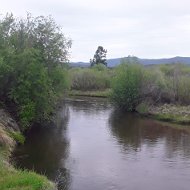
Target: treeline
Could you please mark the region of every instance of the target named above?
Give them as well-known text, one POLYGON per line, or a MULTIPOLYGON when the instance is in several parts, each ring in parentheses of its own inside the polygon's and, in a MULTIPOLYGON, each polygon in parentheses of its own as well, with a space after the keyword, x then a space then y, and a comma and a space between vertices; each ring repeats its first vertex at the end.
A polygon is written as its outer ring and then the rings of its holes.
POLYGON ((69 87, 67 73, 65 66, 68 61, 68 51, 71 45, 71 40, 66 38, 62 33, 60 28, 51 17, 45 17, 41 16, 37 17, 32 17, 29 13, 26 19, 22 19, 14 18, 12 14, 7 14, 4 18, 0 19, 0 103, 15 110, 15 113, 18 117, 22 127, 26 128, 35 122, 42 122, 45 120, 49 120, 56 102, 58 98, 62 95, 65 89, 69 87))
POLYGON ((140 64, 138 64, 136 60, 132 61, 123 60, 122 64, 117 67, 113 69, 106 68, 104 65, 99 64, 91 68, 87 68, 83 69, 79 68, 73 69, 70 70, 71 79, 71 88, 75 90, 105 90, 109 88, 111 89, 110 99, 114 102, 116 106, 127 111, 132 111, 136 110, 139 105, 156 105, 166 103, 184 105, 190 104, 190 66, 188 65, 178 63, 165 65, 144 66, 140 64))

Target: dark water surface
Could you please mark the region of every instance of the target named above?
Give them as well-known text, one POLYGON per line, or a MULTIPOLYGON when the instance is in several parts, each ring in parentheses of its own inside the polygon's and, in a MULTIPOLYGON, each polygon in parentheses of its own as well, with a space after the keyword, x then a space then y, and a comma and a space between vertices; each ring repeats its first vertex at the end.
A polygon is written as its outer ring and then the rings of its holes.
POLYGON ((190 133, 185 130, 181 130, 165 126, 153 120, 142 118, 134 114, 123 114, 115 111, 107 102, 94 99, 81 100, 66 100, 58 114, 55 124, 51 126, 34 128, 28 135, 25 146, 20 146, 16 149, 15 154, 16 165, 22 168, 32 169, 40 173, 45 174, 52 180, 56 180, 60 189, 77 190, 190 190, 190 133))

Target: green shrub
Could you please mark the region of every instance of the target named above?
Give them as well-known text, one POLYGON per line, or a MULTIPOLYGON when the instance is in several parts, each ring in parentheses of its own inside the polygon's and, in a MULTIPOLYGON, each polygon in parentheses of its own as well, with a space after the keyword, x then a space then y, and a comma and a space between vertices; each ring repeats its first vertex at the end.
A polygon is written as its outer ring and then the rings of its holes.
POLYGON ((115 77, 113 78, 112 85, 113 92, 112 93, 111 98, 116 105, 125 110, 130 111, 134 111, 136 107, 139 103, 141 96, 140 92, 141 88, 142 74, 142 67, 138 64, 129 64, 126 63, 122 64, 117 68, 115 77))
POLYGON ((103 64, 96 64, 91 68, 98 71, 103 71, 107 70, 107 67, 103 64))
POLYGON ((163 94, 163 99, 169 99, 171 103, 189 104, 190 102, 190 87, 189 83, 190 79, 189 80, 190 74, 190 66, 188 65, 178 63, 176 64, 166 65, 162 65, 160 68, 160 70, 164 73, 166 84, 166 85, 165 89, 162 89, 162 91, 165 90, 165 94, 163 94))
POLYGON ((143 72, 142 77, 143 75, 141 82, 141 90, 140 95, 141 93, 141 99, 145 101, 145 100, 147 101, 156 102, 160 102, 163 96, 163 93, 165 93, 166 86, 166 82, 164 74, 161 72, 159 68, 155 67, 156 68, 149 68, 143 69, 143 72))
POLYGON ((56 102, 64 93, 64 92, 69 86, 69 80, 67 71, 64 67, 64 63, 68 61, 68 50, 71 44, 70 40, 66 39, 56 24, 51 17, 44 17, 42 16, 34 18, 29 14, 28 14, 26 19, 22 19, 18 20, 13 18, 13 15, 7 15, 4 19, 0 20, 0 102, 8 106, 10 105, 14 105, 14 109, 19 119, 21 126, 25 129, 35 122, 42 122, 50 119, 56 102))
POLYGON ((102 66, 94 66, 93 68, 75 69, 71 69, 70 71, 71 85, 71 89, 74 90, 81 90, 85 91, 88 90, 103 90, 109 88, 110 88, 110 74, 108 69, 102 70, 102 66))
POLYGON ((190 76, 181 76, 179 82, 179 102, 182 104, 186 104, 186 105, 190 104, 190 76))
POLYGON ((149 105, 145 102, 140 103, 138 106, 137 104, 136 110, 137 112, 143 114, 147 114, 149 109, 149 105))

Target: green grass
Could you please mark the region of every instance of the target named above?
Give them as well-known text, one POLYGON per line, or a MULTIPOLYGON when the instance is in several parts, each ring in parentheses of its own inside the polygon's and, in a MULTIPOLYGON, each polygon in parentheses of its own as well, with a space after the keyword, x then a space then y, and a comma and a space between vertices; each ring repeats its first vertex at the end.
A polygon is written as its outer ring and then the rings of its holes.
POLYGON ((18 170, 16 169, 11 165, 7 162, 8 157, 9 153, 5 147, 0 147, 0 189, 3 190, 51 190, 55 189, 53 183, 51 182, 44 176, 39 175, 34 172, 32 172, 24 170, 18 170))
POLYGON ((47 178, 36 174, 37 173, 25 171, 17 171, 14 169, 7 168, 3 167, 1 167, 0 176, 1 176, 0 180, 0 184, 1 190, 6 190, 10 189, 19 190, 26 190, 24 189, 31 190, 40 190, 53 189, 53 185, 49 182, 48 182, 47 178))
POLYGON ((148 114, 148 110, 149 108, 148 104, 147 104, 144 102, 140 103, 136 108, 136 111, 141 114, 148 114))
POLYGON ((190 123, 190 106, 183 106, 171 104, 162 104, 164 105, 153 106, 149 107, 148 112, 148 116, 149 114, 152 118, 162 121, 164 121, 178 124, 189 125, 190 123))
POLYGON ((147 103, 143 102, 136 107, 136 111, 140 114, 145 116, 150 117, 157 120, 171 123, 175 124, 186 125, 190 125, 190 106, 184 106, 171 104, 155 105, 148 105, 147 103))
POLYGON ((107 90, 101 90, 103 91, 97 90, 99 91, 85 91, 75 90, 71 90, 69 93, 70 96, 82 96, 95 97, 99 97, 108 98, 110 96, 111 90, 109 89, 105 89, 107 90))
POLYGON ((186 117, 181 115, 169 114, 154 114, 153 117, 154 118, 161 121, 165 121, 179 124, 183 124, 187 125, 185 124, 190 124, 190 117, 186 117))
POLYGON ((10 131, 12 132, 9 132, 10 137, 12 138, 17 142, 21 144, 24 144, 25 140, 25 138, 20 132, 16 132, 10 131))

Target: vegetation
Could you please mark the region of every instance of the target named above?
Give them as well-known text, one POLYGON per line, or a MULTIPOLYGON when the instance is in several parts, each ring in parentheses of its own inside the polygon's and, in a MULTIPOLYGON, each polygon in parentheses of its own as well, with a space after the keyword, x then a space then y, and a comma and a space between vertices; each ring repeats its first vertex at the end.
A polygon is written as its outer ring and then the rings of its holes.
POLYGON ((110 97, 111 91, 111 89, 104 89, 106 90, 92 91, 85 91, 75 90, 71 90, 69 93, 69 95, 74 96, 82 96, 95 97, 99 97, 106 98, 110 97))
MULTIPOLYGON (((41 122, 50 120, 55 106, 58 99, 62 97, 64 92, 69 86, 69 80, 66 68, 66 64, 68 61, 68 51, 71 45, 71 41, 64 36, 59 28, 51 17, 45 17, 41 16, 33 18, 29 13, 26 19, 15 19, 12 14, 7 14, 4 18, 0 19, 0 105, 9 110, 16 116, 22 129, 25 130, 35 122, 41 122)), ((9 162, 9 156, 15 144, 15 142, 23 144, 25 139, 19 131, 11 130, 7 129, 12 128, 0 123, 0 189, 5 190, 9 189, 20 190, 31 189, 29 190, 50 189, 55 189, 55 186, 45 177, 29 171, 15 169, 9 162)))
POLYGON ((25 137, 19 132, 14 132, 16 131, 13 132, 12 130, 10 133, 9 131, 9 136, 12 138, 14 138, 12 139, 21 144, 24 144, 25 141, 25 137))
POLYGON ((48 181, 46 177, 42 176, 39 175, 33 172, 19 170, 19 171, 16 170, 10 166, 5 167, 3 164, 0 164, 0 174, 1 180, 0 178, 1 189, 4 190, 10 189, 21 190, 29 189, 32 190, 46 189, 48 190, 53 189, 53 185, 49 182, 48 181))
POLYGON ((170 121, 185 124, 190 123, 190 115, 188 106, 190 102, 190 66, 188 65, 178 63, 166 65, 161 65, 145 67, 135 62, 130 62, 126 61, 116 68, 115 74, 112 83, 112 91, 111 98, 115 105, 124 110, 129 111, 137 111, 140 113, 145 114, 154 115, 154 118, 166 121, 170 121), (167 112, 163 112, 162 105, 167 105, 167 112), (183 110, 183 113, 179 112, 179 110, 183 110))
POLYGON ((116 73, 112 83, 112 87, 113 91, 112 96, 111 95, 113 101, 121 108, 128 111, 133 111, 136 107, 138 104, 140 100, 140 93, 142 77, 142 69, 140 65, 134 64, 122 64, 116 69, 116 73))
POLYGON ((71 88, 72 90, 89 91, 95 91, 109 89, 111 85, 111 77, 113 73, 111 70, 107 69, 104 65, 100 64, 98 65, 96 65, 91 68, 84 68, 86 69, 78 68, 74 68, 69 71, 71 82, 71 88))
MULTIPOLYGON (((57 101, 62 97, 66 89, 70 89, 70 95, 77 95, 103 97, 110 97, 116 106, 126 111, 137 111, 144 114, 152 114, 158 119, 180 123, 190 123, 190 108, 186 105, 190 105, 190 66, 178 63, 178 64, 163 65, 144 67, 138 63, 137 57, 128 57, 122 61, 122 64, 113 69, 107 68, 106 57, 107 51, 100 45, 91 61, 91 68, 71 68, 68 72, 67 65, 69 55, 68 51, 71 45, 71 40, 67 39, 62 33, 60 28, 51 17, 32 17, 29 13, 26 19, 15 19, 12 14, 7 14, 4 18, 0 19, 0 105, 12 109, 24 131, 35 122, 41 123, 50 119, 57 101)), ((0 125, 0 186, 2 190, 7 189, 30 189, 34 190, 41 189, 52 189, 53 185, 44 177, 36 174, 32 172, 17 170, 8 163, 8 157, 15 141, 22 144, 25 140, 21 133, 16 131, 6 132, 0 125)))
POLYGON ((41 16, 33 18, 29 13, 26 19, 15 19, 11 13, 11 15, 7 14, 6 17, 0 20, 0 101, 9 107, 14 108, 16 114, 19 119, 21 126, 25 129, 35 122, 42 122, 50 119, 55 103, 69 85, 68 82, 67 73, 65 69, 66 62, 68 61, 68 50, 71 45, 71 41, 64 36, 59 28, 51 17, 45 17, 41 16))
POLYGON ((11 165, 7 162, 9 153, 10 153, 6 146, 4 147, 0 146, 0 189, 3 190, 13 189, 16 190, 34 190, 45 189, 50 190, 55 189, 54 185, 45 177, 37 174, 33 172, 31 172, 24 170, 17 170, 11 165))
POLYGON ((145 115, 154 115, 154 118, 162 120, 185 124, 190 123, 190 115, 188 106, 190 102, 190 66, 188 65, 178 63, 161 65, 145 66, 138 63, 138 59, 135 57, 126 57, 118 67, 112 69, 108 68, 101 64, 98 64, 90 68, 74 68, 69 70, 69 74, 71 82, 71 88, 70 95, 104 97, 111 97, 112 102, 118 107, 126 111, 136 111, 145 115), (164 113, 159 108, 163 105, 168 105, 168 112, 164 113), (178 110, 184 110, 182 115, 178 110))
POLYGON ((189 105, 184 106, 180 105, 168 104, 164 104, 162 105, 152 106, 147 109, 149 110, 145 113, 148 113, 154 118, 159 120, 166 121, 174 123, 183 124, 190 124, 190 107, 189 105))
POLYGON ((98 64, 102 64, 106 66, 107 66, 106 59, 107 50, 105 50, 102 46, 98 46, 98 47, 94 55, 93 59, 90 60, 90 62, 91 66, 98 65, 98 64))

